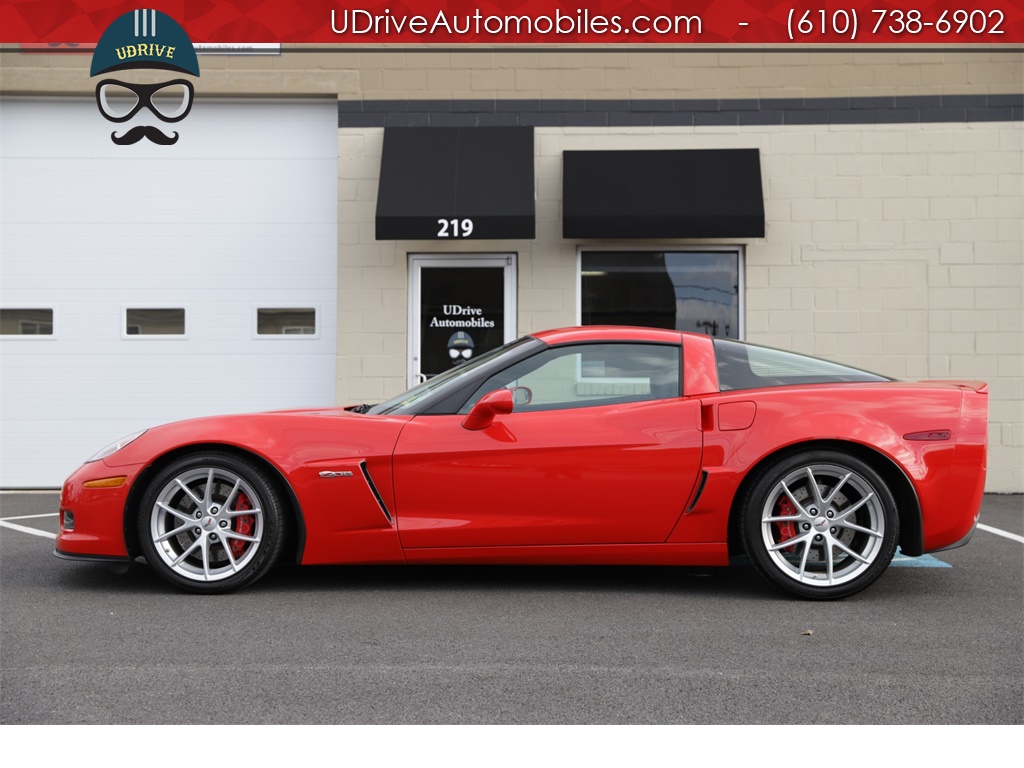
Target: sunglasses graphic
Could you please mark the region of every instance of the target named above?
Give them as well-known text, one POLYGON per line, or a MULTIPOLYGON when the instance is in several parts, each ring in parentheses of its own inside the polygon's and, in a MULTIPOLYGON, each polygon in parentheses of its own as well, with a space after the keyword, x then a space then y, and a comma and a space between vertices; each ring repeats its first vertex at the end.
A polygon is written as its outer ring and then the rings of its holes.
POLYGON ((96 87, 96 96, 98 107, 105 118, 116 123, 126 122, 147 106, 155 115, 165 122, 171 123, 181 121, 189 114, 194 98, 194 88, 189 81, 181 79, 155 84, 137 84, 108 79, 100 82, 96 87))

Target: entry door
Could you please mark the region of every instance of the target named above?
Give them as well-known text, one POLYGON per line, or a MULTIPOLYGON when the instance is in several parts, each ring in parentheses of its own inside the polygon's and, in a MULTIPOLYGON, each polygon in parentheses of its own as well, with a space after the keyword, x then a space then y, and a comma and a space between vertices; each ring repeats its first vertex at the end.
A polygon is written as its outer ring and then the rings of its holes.
POLYGON ((680 399, 663 400, 572 409, 499 415, 489 428, 473 431, 463 428, 464 415, 416 416, 403 430, 394 453, 394 482, 398 525, 403 548, 561 545, 665 542, 680 517, 701 470, 700 402, 680 399))
POLYGON ((447 256, 410 255, 410 286, 408 386, 413 386, 516 338, 516 258, 514 254, 495 255, 447 256))
POLYGON ((680 398, 681 349, 677 346, 625 343, 550 346, 493 374, 479 385, 459 414, 418 415, 405 426, 395 447, 393 475, 398 526, 403 548, 614 544, 645 544, 665 542, 681 515, 701 470, 703 434, 698 400, 680 398), (515 386, 519 402, 511 413, 499 415, 484 429, 468 429, 464 423, 468 406, 489 392, 515 386))

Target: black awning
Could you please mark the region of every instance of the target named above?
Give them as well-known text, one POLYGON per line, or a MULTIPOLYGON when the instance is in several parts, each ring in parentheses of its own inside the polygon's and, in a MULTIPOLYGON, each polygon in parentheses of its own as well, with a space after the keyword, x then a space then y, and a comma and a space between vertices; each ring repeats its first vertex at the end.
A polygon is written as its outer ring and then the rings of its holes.
POLYGON ((454 128, 385 128, 376 217, 376 240, 532 239, 535 235, 534 141, 532 127, 454 128))
POLYGON ((764 209, 758 149, 704 150, 567 151, 563 153, 563 238, 730 238, 763 237, 765 233, 764 209))

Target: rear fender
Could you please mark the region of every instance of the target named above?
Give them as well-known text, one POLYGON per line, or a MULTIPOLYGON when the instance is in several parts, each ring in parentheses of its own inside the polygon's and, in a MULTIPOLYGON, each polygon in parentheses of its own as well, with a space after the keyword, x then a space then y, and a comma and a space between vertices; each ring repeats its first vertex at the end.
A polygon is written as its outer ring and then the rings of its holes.
POLYGON ((922 553, 929 546, 929 511, 942 509, 950 474, 956 472, 961 391, 954 387, 917 388, 910 385, 825 385, 794 390, 785 389, 736 392, 702 398, 702 422, 705 440, 703 469, 709 474, 702 496, 684 515, 669 541, 724 541, 728 536, 728 518, 719 511, 727 508, 734 514, 745 483, 781 457, 797 451, 828 447, 851 451, 869 463, 887 480, 899 503, 904 530, 900 544, 908 554, 922 553), (903 435, 919 432, 949 433, 948 439, 907 441, 903 435), (754 403, 754 418, 737 422, 738 404, 754 403), (724 423, 721 417, 722 405, 728 406, 724 423))

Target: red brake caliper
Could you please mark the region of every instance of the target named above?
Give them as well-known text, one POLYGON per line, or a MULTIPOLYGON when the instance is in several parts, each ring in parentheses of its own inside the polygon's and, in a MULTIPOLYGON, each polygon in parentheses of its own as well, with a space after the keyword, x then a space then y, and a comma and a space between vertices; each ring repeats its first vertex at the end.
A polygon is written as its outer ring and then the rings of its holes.
MULTIPOLYGON (((776 522, 779 534, 778 542, 780 543, 793 538, 797 535, 797 530, 794 522, 776 522)), ((779 501, 778 508, 778 516, 795 516, 797 513, 788 497, 784 497, 779 501)), ((795 545, 787 548, 787 551, 792 553, 795 549, 795 545)))
MULTIPOLYGON (((251 515, 241 515, 236 517, 235 516, 233 529, 236 533, 247 536, 252 535, 255 527, 255 516, 251 515)), ((241 555, 245 550, 249 542, 237 539, 232 539, 231 544, 232 554, 237 557, 241 555)), ((236 511, 242 511, 252 509, 252 505, 246 494, 240 492, 238 496, 236 507, 236 511)))

